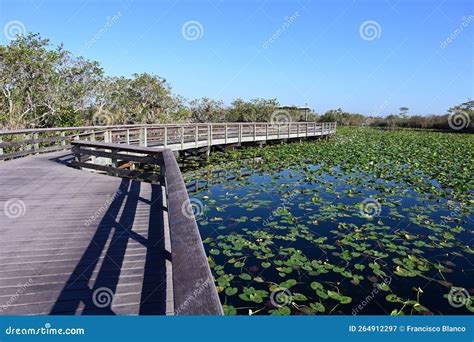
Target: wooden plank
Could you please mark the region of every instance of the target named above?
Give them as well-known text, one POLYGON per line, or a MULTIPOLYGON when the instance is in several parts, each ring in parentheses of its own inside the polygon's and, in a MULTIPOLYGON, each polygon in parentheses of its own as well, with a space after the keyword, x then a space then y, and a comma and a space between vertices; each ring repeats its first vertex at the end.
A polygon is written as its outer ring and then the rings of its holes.
POLYGON ((55 161, 69 159, 70 154, 59 152, 10 161, 0 164, 0 204, 3 209, 12 198, 21 211, 0 216, 0 244, 0 315, 79 314, 89 313, 126 315, 172 313, 175 309, 168 304, 172 297, 172 286, 168 281, 173 278, 168 272, 169 261, 164 257, 171 252, 156 244, 167 234, 169 239, 168 225, 161 227, 168 233, 162 233, 155 224, 164 221, 156 220, 156 214, 167 215, 164 207, 154 199, 156 186, 149 184, 77 170, 55 161), (101 288, 110 290, 112 302, 101 309, 93 303, 94 293, 101 288), (158 258, 158 262, 149 262, 158 258))

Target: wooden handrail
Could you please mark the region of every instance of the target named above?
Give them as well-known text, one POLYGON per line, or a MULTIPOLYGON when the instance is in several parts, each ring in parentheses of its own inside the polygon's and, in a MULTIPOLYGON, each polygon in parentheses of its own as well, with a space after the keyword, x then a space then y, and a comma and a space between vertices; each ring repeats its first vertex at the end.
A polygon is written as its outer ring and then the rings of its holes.
POLYGON ((182 150, 226 144, 240 144, 246 142, 255 142, 264 140, 287 139, 335 134, 336 123, 303 122, 282 124, 278 123, 196 123, 171 124, 99 126, 72 127, 0 131, 0 160, 12 159, 38 153, 49 152, 69 149, 73 140, 99 141, 109 143, 117 142, 145 146, 154 146, 169 147, 175 150, 182 150))
POLYGON ((171 247, 171 258, 172 266, 174 314, 179 315, 223 315, 223 310, 217 292, 191 204, 183 178, 174 154, 169 149, 155 148, 98 142, 76 141, 72 143, 76 161, 71 164, 80 168, 93 169, 106 172, 112 175, 121 175, 128 172, 135 172, 136 176, 144 172, 119 169, 117 162, 121 160, 125 161, 134 160, 160 166, 160 173, 155 175, 155 181, 165 187, 166 198, 171 247), (111 166, 99 165, 89 162, 82 161, 83 157, 88 158, 91 156, 108 157, 112 158, 111 166))

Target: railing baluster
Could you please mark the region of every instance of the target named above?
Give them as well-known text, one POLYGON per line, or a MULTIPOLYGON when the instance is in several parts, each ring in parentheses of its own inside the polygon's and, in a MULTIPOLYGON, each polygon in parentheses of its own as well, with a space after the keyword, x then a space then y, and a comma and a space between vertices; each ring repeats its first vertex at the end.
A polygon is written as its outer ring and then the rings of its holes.
POLYGON ((208 135, 208 146, 211 146, 212 144, 212 125, 208 125, 207 133, 208 135))
POLYGON ((228 141, 228 126, 229 125, 225 124, 225 141, 226 145, 228 141))
POLYGON ((199 129, 197 124, 193 127, 195 127, 195 146, 197 149, 198 145, 199 135, 198 129, 199 129))
POLYGON ((36 152, 39 148, 39 143, 37 141, 39 137, 38 133, 34 133, 33 136, 33 140, 34 138, 35 142, 33 146, 33 148, 36 152))
POLYGON ((239 133, 238 143, 241 144, 242 140, 242 134, 243 124, 239 124, 239 130, 238 135, 239 133))
POLYGON ((164 128, 164 146, 166 149, 168 142, 168 130, 166 125, 164 128))

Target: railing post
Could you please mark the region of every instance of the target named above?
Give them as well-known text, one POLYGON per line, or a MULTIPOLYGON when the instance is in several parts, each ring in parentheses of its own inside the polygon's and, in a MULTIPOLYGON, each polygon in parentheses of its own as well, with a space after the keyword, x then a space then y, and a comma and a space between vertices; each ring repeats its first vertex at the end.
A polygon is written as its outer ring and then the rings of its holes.
POLYGON ((242 125, 244 124, 239 124, 238 139, 238 143, 241 144, 242 140, 242 131, 243 127, 242 125))
POLYGON ((278 139, 280 139, 280 132, 281 128, 280 130, 280 125, 281 124, 277 123, 278 133, 278 139))
POLYGON ((184 150, 184 136, 185 128, 183 125, 181 128, 181 150, 184 150))
POLYGON ((265 140, 268 141, 268 129, 269 125, 267 122, 265 125, 265 140))
POLYGON ((197 149, 198 145, 198 137, 199 139, 198 132, 198 126, 196 123, 195 128, 195 146, 197 149))
POLYGON ((288 123, 288 139, 292 138, 291 137, 291 123, 288 123))
POLYGON ((127 129, 126 132, 126 138, 125 136, 126 140, 126 144, 129 145, 130 143, 130 129, 127 129))
POLYGON ((229 125, 225 124, 225 144, 227 144, 228 140, 228 126, 229 125))
POLYGON ((147 127, 145 127, 144 130, 144 145, 142 145, 146 147, 148 146, 147 139, 147 127))
POLYGON ((256 139, 257 134, 256 133, 257 125, 258 124, 254 123, 253 130, 254 141, 255 143, 256 139))
MULTIPOLYGON (((0 146, 0 155, 1 157, 4 153, 4 151, 3 147, 0 146)), ((3 143, 3 140, 1 135, 0 138, 0 144, 3 143)))
POLYGON ((308 127, 309 123, 306 123, 306 139, 308 136, 308 127))
POLYGON ((33 140, 34 138, 35 142, 33 148, 34 150, 38 150, 39 148, 39 144, 40 143, 36 142, 37 141, 39 136, 38 133, 34 133, 33 136, 33 140))
POLYGON ((168 130, 166 125, 164 128, 164 146, 166 149, 168 142, 168 130))
POLYGON ((212 125, 208 125, 208 146, 211 146, 212 144, 212 125))

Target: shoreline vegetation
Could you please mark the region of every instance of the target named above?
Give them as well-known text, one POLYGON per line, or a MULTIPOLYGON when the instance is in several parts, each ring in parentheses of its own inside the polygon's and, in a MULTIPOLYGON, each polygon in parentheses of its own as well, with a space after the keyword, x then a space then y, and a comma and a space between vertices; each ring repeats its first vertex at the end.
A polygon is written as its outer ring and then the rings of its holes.
POLYGON ((250 100, 236 99, 228 106, 221 100, 206 98, 188 100, 174 93, 168 81, 160 76, 148 73, 135 74, 130 77, 114 77, 106 76, 100 63, 77 56, 66 50, 63 45, 52 46, 49 40, 43 38, 37 33, 30 33, 22 36, 19 35, 7 45, 0 45, 0 127, 4 130, 27 128, 42 128, 76 126, 128 124, 150 124, 184 122, 202 123, 211 122, 268 122, 283 123, 303 121, 334 122, 341 126, 363 126, 395 128, 394 127, 445 130, 464 132, 474 132, 474 101, 470 100, 452 107, 445 114, 429 115, 418 115, 411 113, 409 107, 400 107, 399 112, 384 116, 380 114, 386 107, 386 102, 368 115, 347 112, 340 108, 329 110, 324 113, 317 113, 307 108, 303 109, 295 106, 283 106, 275 99, 254 98, 250 100))

